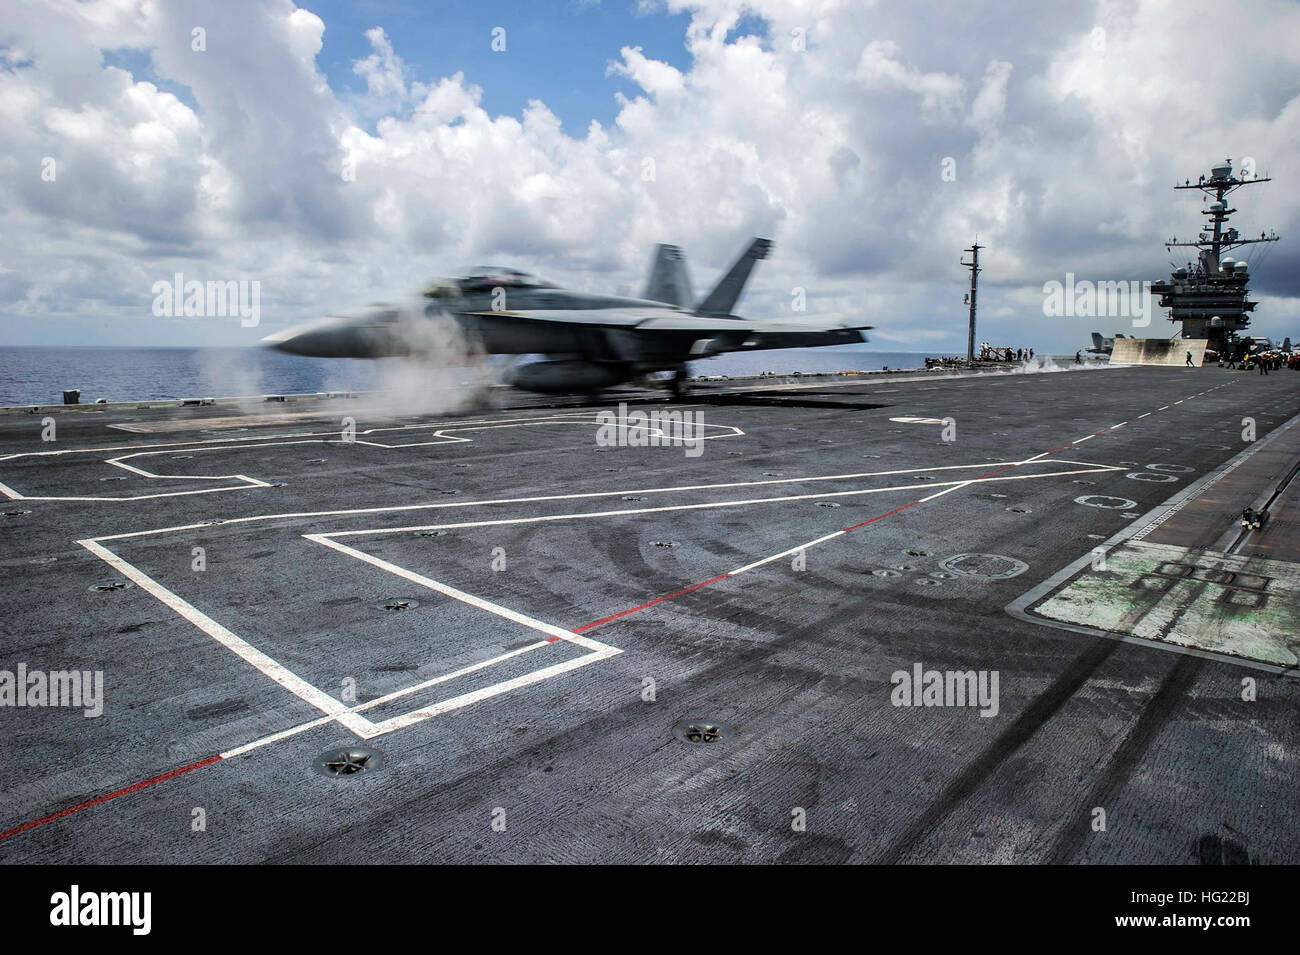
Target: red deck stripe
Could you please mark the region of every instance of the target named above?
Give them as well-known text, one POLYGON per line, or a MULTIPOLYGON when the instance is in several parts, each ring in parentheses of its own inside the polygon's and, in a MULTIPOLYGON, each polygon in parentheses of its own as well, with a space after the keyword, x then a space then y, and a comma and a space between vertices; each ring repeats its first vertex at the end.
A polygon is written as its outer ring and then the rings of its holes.
MULTIPOLYGON (((78 804, 21 824, 0 833, 1 840, 103 803, 123 795, 127 795, 222 760, 222 755, 214 755, 203 760, 183 766, 78 804)), ((607 623, 730 577, 731 573, 725 573, 693 585, 574 629, 572 633, 579 633, 607 623)), ((918 505, 920 501, 913 502, 844 529, 846 533, 918 505)), ((976 481, 1020 465, 1012 464, 991 472, 976 481)), ((1051 450, 1042 456, 1053 454, 1071 445, 1067 444, 1051 450)), ((555 642, 561 638, 553 637, 546 642, 555 642)), ((1095 434, 1102 434, 1114 428, 1109 428, 1095 434)))
POLYGON ((572 632, 579 633, 626 616, 662 602, 669 600, 717 582, 732 575, 729 573, 724 573, 708 580, 697 583, 670 594, 664 595, 637 606, 576 628, 572 632))
POLYGON ((82 810, 101 804, 117 797, 133 793, 156 784, 222 760, 223 756, 215 755, 203 760, 189 764, 138 782, 126 787, 93 798, 78 804, 21 824, 0 833, 0 841, 22 832, 71 815, 82 810))
POLYGON ((852 531, 890 516, 915 506, 921 503, 920 501, 913 501, 913 502, 859 523, 842 529, 846 533, 852 531))
MULTIPOLYGON (((573 629, 572 633, 580 633, 624 617, 660 603, 710 585, 732 575, 727 573, 657 598, 637 606, 573 629)), ((915 501, 894 509, 857 524, 841 529, 846 533, 868 525, 918 505, 922 501, 915 501)), ((1020 466, 1025 462, 1017 462, 995 469, 972 480, 980 481, 1020 466)), ((1076 442, 1070 442, 1044 453, 1040 458, 1054 454, 1072 446, 1076 442)), ((1088 436, 1093 437, 1108 433, 1119 426, 1111 426, 1088 436)), ((1131 423, 1136 417, 1123 421, 1123 424, 1131 423)), ((549 642, 554 642, 560 638, 550 638, 549 642)))

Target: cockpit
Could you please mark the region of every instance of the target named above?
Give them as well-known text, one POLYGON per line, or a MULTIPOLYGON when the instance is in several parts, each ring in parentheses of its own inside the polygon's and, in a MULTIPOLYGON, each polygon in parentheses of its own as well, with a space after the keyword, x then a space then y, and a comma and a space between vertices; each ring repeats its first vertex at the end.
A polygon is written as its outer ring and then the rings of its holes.
POLYGON ((431 283, 422 292, 423 297, 436 298, 453 298, 461 295, 490 293, 494 288, 519 289, 542 289, 558 287, 535 276, 512 268, 494 267, 475 267, 459 277, 439 279, 431 283))

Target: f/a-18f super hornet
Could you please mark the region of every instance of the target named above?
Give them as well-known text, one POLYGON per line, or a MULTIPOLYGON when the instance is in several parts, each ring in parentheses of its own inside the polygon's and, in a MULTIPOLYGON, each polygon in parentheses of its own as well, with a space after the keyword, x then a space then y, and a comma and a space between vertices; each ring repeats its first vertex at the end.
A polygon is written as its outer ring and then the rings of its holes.
POLYGON ((441 336, 433 330, 454 320, 454 332, 473 353, 512 355, 540 354, 546 358, 509 369, 506 382, 521 389, 542 392, 583 392, 613 386, 650 372, 672 372, 672 390, 680 392, 688 361, 735 351, 863 343, 868 324, 847 324, 837 317, 807 317, 799 319, 747 320, 732 313, 756 261, 768 255, 772 242, 757 237, 707 296, 694 305, 685 259, 678 246, 658 245, 645 291, 641 299, 563 289, 512 268, 479 268, 462 277, 438 281, 424 289, 414 309, 381 304, 360 315, 326 318, 273 334, 264 340, 267 345, 290 353, 318 357, 376 358, 425 354, 437 361, 439 350, 427 345, 441 336))
POLYGON ((1092 332, 1091 335, 1093 345, 1086 348, 1086 351, 1091 354, 1112 354, 1116 340, 1126 338, 1122 333, 1116 333, 1115 337, 1106 338, 1097 332, 1092 332))

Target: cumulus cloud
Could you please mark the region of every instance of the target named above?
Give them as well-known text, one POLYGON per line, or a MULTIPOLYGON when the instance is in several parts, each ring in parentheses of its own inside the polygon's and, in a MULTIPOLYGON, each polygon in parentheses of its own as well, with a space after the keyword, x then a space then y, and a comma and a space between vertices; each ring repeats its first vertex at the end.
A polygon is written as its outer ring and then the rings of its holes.
POLYGON ((1042 317, 1042 284, 1072 271, 1081 278, 1156 279, 1169 267, 1162 240, 1196 231, 1198 204, 1169 187, 1223 157, 1250 158, 1279 181, 1242 191, 1242 229, 1277 227, 1286 239, 1255 274, 1258 330, 1290 334, 1300 313, 1300 158, 1300 47, 1300 8, 1280 0, 1245 0, 1210 31, 1192 7, 1156 1, 1047 6, 1028 18, 1015 8, 960 9, 942 1, 871 5, 838 0, 674 0, 647 9, 690 13, 684 69, 624 43, 603 53, 618 114, 611 125, 557 118, 546 101, 544 78, 520 115, 493 115, 461 72, 424 73, 405 60, 401 37, 378 24, 364 33, 370 50, 351 65, 365 92, 332 90, 318 63, 326 25, 307 3, 54 1, 8 10, 0 34, 0 224, 13 241, 0 254, 0 320, 12 342, 39 326, 111 340, 251 340, 267 330, 161 321, 149 315, 151 283, 180 271, 198 279, 260 278, 267 323, 291 322, 413 289, 442 268, 495 258, 582 288, 630 289, 640 285, 654 242, 683 244, 699 285, 726 266, 750 234, 775 237, 777 251, 758 271, 742 311, 760 315, 788 311, 793 288, 806 289, 810 311, 868 315, 890 347, 964 348, 961 252, 977 235, 984 246, 981 337, 1072 351, 1093 327, 1042 317), (134 51, 148 69, 123 68, 120 50, 134 51))
POLYGON ((377 97, 392 97, 399 100, 405 99, 407 93, 401 60, 396 55, 389 39, 381 27, 376 27, 366 31, 366 36, 375 51, 371 55, 354 63, 353 72, 365 79, 369 93, 377 97))
POLYGON ((876 40, 868 43, 863 50, 854 75, 868 90, 895 89, 916 95, 920 102, 922 120, 932 122, 951 118, 960 106, 963 98, 964 84, 960 77, 941 72, 924 72, 897 59, 900 51, 897 43, 886 40, 876 40))
POLYGON ((985 72, 982 85, 972 103, 968 122, 977 127, 983 128, 997 123, 1004 115, 1008 85, 1014 66, 1008 62, 995 60, 990 62, 985 72))

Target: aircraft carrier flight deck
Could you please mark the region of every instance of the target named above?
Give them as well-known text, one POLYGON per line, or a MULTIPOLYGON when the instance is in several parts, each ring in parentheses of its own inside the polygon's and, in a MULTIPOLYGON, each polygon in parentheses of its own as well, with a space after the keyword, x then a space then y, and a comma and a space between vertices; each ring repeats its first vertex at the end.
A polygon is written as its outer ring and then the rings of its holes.
POLYGON ((6 713, 6 796, 0 808, 0 859, 6 863, 821 862, 1299 863, 1300 706, 1300 374, 1260 375, 1212 368, 1134 367, 1033 374, 904 374, 698 383, 682 401, 636 388, 579 401, 507 395, 488 410, 412 413, 356 398, 8 410, 0 415, 4 629, 9 655, 35 671, 102 673, 102 692, 82 709, 45 707, 34 698, 6 713), (1260 529, 1241 525, 1246 506, 1272 515, 1260 529))

